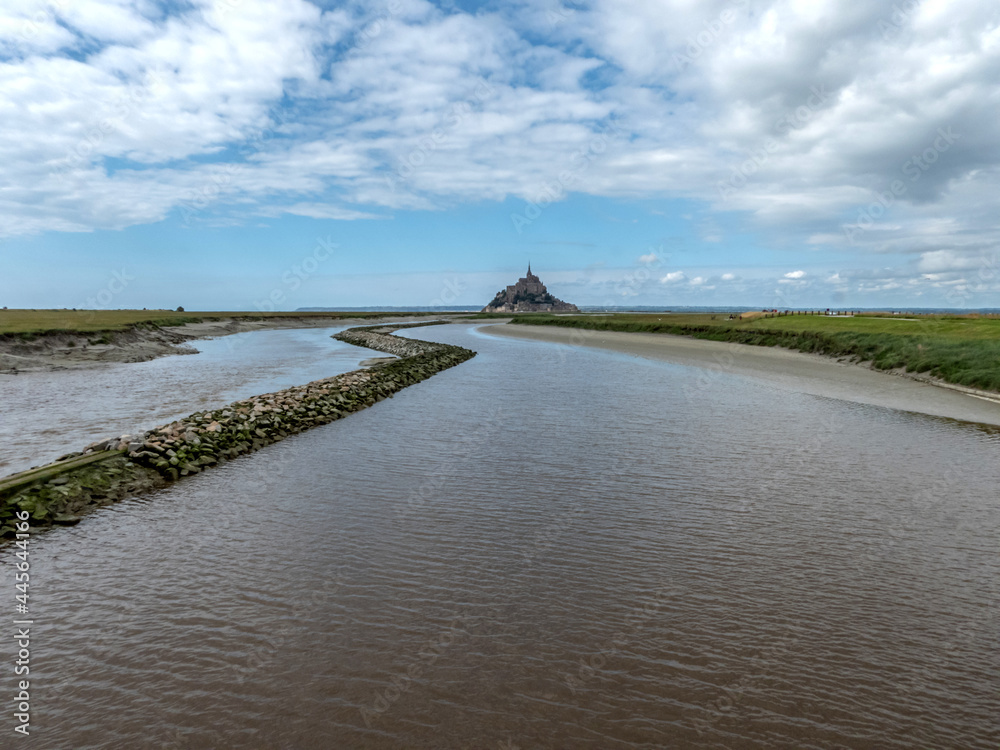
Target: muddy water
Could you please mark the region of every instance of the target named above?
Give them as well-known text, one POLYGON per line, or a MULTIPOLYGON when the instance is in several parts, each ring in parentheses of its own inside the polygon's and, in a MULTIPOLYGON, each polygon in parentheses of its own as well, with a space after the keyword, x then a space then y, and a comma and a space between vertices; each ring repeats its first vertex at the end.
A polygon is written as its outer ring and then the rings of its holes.
MULTIPOLYGON (((600 351, 481 337, 462 326, 422 329, 421 337, 474 347, 479 356, 351 417, 300 435, 144 498, 120 504, 32 541, 33 734, 23 745, 41 748, 995 748, 1000 742, 1000 437, 981 427, 781 389, 729 374, 705 380, 698 369, 600 351)), ((12 590, 11 551, 1 553, 4 586, 12 590)), ((14 659, 5 638, 0 657, 14 659)))
POLYGON ((366 353, 329 337, 345 327, 336 328, 246 332, 214 339, 190 342, 199 354, 170 356, 143 363, 115 364, 89 369, 0 376, 0 476, 39 465, 98 440, 144 430, 181 418, 195 411, 224 405, 232 401, 356 369, 366 353))

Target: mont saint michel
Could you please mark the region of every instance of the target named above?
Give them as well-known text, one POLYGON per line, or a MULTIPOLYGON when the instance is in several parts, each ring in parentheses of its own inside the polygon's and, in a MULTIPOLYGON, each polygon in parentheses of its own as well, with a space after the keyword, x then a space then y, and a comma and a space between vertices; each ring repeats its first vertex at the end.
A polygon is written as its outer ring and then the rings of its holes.
POLYGON ((481 312, 518 312, 579 311, 576 305, 562 301, 549 293, 539 277, 533 274, 529 263, 526 276, 519 279, 516 284, 509 285, 503 290, 499 291, 494 298, 481 312))

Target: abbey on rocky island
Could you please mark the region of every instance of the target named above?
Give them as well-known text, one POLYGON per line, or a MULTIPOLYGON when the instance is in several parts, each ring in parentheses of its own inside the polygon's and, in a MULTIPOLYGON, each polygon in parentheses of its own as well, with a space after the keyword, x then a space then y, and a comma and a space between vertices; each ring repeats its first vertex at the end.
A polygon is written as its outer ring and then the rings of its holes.
POLYGON ((527 275, 519 279, 516 284, 507 286, 505 290, 501 290, 495 297, 481 312, 527 312, 566 311, 579 312, 577 306, 558 299, 550 294, 537 276, 532 273, 529 262, 527 275))

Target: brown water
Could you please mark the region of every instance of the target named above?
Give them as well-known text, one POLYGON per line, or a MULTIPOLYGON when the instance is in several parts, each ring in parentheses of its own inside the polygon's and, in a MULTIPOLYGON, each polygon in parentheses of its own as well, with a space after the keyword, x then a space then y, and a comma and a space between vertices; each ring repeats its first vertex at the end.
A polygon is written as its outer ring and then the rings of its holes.
MULTIPOLYGON (((33 735, 19 747, 61 748, 996 748, 1000 741, 1000 436, 979 426, 811 396, 726 374, 705 381, 700 370, 605 352, 475 336, 462 326, 420 330, 419 337, 471 346, 481 355, 351 417, 300 435, 144 498, 108 508, 72 528, 39 535, 32 543, 33 735)), ((12 551, 3 550, 4 587, 12 591, 12 551)), ((0 656, 13 663, 8 637, 0 656)))

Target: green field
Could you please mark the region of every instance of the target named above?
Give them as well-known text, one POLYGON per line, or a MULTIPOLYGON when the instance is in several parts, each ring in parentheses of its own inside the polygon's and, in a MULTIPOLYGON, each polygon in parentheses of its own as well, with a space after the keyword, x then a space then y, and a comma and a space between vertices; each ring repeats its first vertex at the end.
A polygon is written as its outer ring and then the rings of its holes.
POLYGON ((426 312, 359 312, 353 311, 335 312, 179 312, 164 310, 34 310, 16 309, 12 310, 0 310, 0 335, 10 334, 27 336, 49 333, 72 332, 86 333, 122 331, 139 326, 177 326, 191 323, 229 319, 251 320, 273 318, 338 318, 361 319, 426 315, 426 312))
POLYGON ((896 317, 871 315, 848 317, 796 315, 730 321, 726 314, 708 315, 638 314, 535 315, 516 318, 513 323, 525 325, 551 325, 598 330, 663 333, 765 346, 779 346, 838 357, 845 356, 860 362, 871 362, 876 369, 905 368, 907 372, 926 373, 948 382, 987 390, 1000 391, 1000 318, 965 316, 920 316, 913 320, 896 317))

